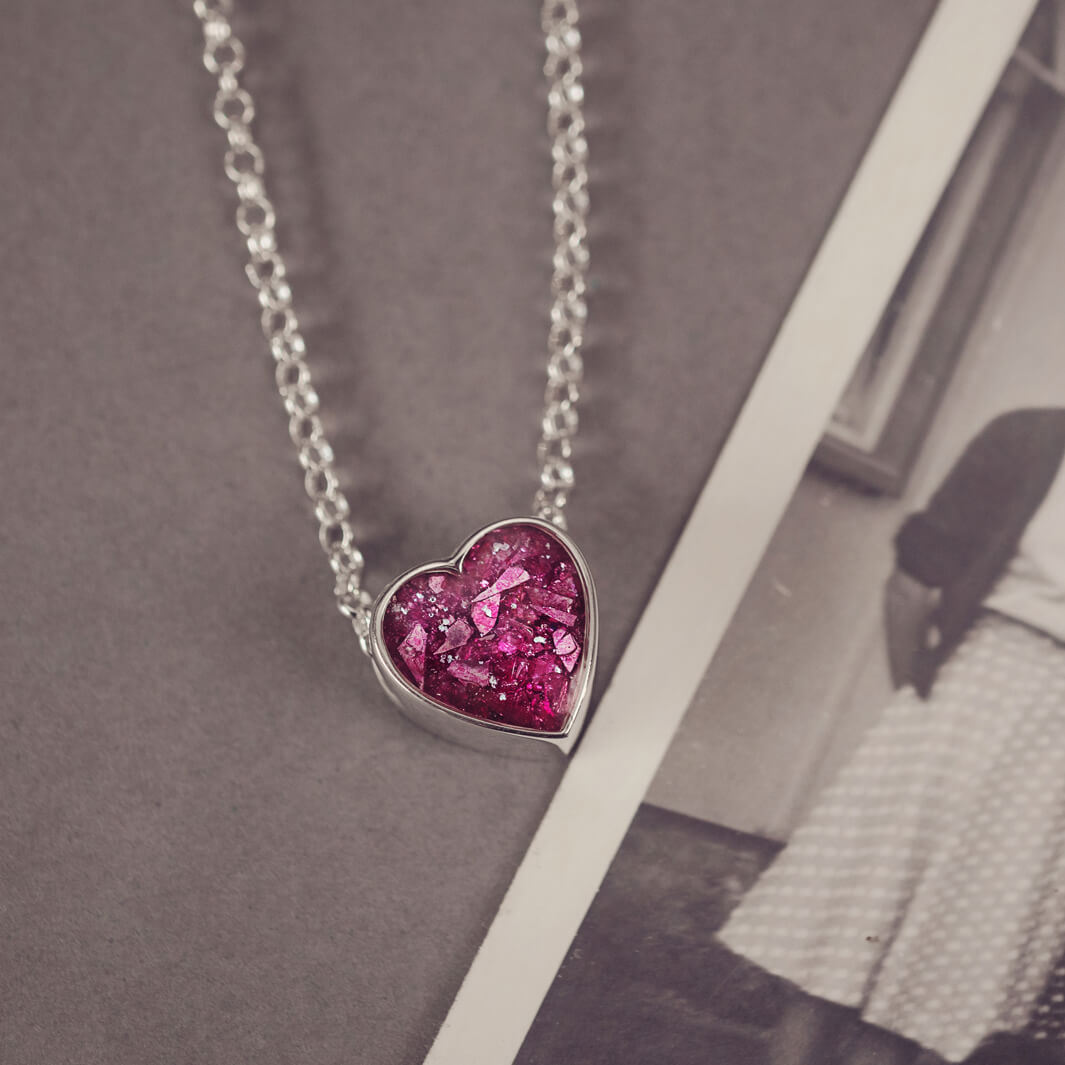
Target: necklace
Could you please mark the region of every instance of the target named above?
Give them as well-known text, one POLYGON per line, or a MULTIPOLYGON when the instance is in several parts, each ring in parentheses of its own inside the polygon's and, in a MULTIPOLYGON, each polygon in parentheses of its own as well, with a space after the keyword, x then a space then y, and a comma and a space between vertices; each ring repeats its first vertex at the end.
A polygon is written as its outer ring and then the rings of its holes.
POLYGON ((540 485, 534 496, 531 516, 493 522, 474 533, 450 557, 418 566, 396 577, 375 600, 362 586, 364 559, 355 541, 347 499, 340 487, 333 450, 325 434, 284 259, 277 243, 275 210, 265 190, 265 159, 252 131, 255 103, 240 81, 246 52, 231 23, 233 0, 193 0, 204 35, 203 63, 219 83, 212 114, 228 139, 223 168, 237 191, 236 225, 247 246, 246 275, 258 295, 262 330, 275 364, 277 385, 319 528, 319 539, 335 578, 334 592, 339 610, 349 620, 384 690, 410 718, 444 736, 474 746, 517 753, 551 747, 567 754, 578 735, 590 697, 596 657, 597 617, 594 585, 584 556, 566 532, 564 509, 573 486, 572 443, 577 430, 586 306, 588 178, 577 0, 545 0, 542 10, 552 166, 554 246, 546 389, 538 457, 540 485))

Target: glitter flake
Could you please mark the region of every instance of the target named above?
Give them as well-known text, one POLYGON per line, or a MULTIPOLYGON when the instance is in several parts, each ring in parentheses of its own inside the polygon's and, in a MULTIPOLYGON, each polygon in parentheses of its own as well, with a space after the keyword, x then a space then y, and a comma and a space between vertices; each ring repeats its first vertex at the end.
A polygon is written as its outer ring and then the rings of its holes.
POLYGON ((487 665, 472 665, 464 662, 454 661, 448 667, 447 672, 459 680, 478 687, 484 687, 489 685, 492 678, 487 665))
POLYGON ((503 593, 529 580, 530 576, 526 570, 519 567, 510 567, 491 585, 474 598, 475 603, 490 597, 497 597, 503 593))
POLYGON ((500 595, 493 595, 488 598, 479 601, 475 600, 471 612, 474 624, 479 632, 483 635, 490 631, 495 626, 500 607, 501 599, 500 595))
POLYGON ((473 628, 465 621, 460 619, 453 622, 447 629, 444 640, 433 653, 438 656, 455 650, 465 645, 473 634, 473 628))
POLYGON ((556 629, 552 635, 555 652, 565 667, 568 673, 572 673, 580 657, 579 646, 573 634, 564 629, 556 629))
POLYGON ((399 654, 410 670, 412 675, 419 687, 424 683, 425 663, 425 654, 427 635, 426 631, 421 624, 416 623, 399 646, 399 654))

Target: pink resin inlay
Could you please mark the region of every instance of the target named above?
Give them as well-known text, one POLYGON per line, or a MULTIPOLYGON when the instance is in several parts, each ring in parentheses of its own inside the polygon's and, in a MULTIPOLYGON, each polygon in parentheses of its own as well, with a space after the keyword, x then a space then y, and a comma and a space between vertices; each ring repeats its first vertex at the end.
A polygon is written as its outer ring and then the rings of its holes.
POLYGON ((461 573, 443 569, 415 576, 403 583, 388 602, 383 621, 384 643, 394 664, 407 681, 442 704, 475 717, 547 732, 562 731, 571 712, 571 685, 583 655, 586 636, 586 594, 569 550, 548 530, 519 523, 490 530, 473 545, 461 563, 461 573))

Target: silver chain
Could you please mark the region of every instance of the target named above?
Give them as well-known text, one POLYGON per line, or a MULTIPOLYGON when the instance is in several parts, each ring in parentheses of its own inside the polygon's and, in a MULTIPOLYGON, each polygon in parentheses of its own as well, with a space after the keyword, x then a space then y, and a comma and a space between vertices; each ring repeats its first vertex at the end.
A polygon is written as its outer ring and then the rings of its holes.
POLYGON ((535 515, 565 529, 564 509, 574 482, 571 445, 578 428, 577 406, 583 374, 582 348, 587 317, 586 276, 589 260, 587 221, 588 209, 588 148, 583 111, 581 43, 576 0, 545 0, 541 15, 548 56, 543 70, 548 83, 548 131, 551 138, 554 233, 555 244, 551 288, 553 298, 548 339, 547 381, 540 439, 537 451, 540 481, 533 505, 535 515))
MULTIPOLYGON (((362 586, 364 559, 354 539, 348 500, 340 487, 332 450, 319 417, 319 401, 306 360, 306 346, 276 234, 276 215, 264 185, 265 157, 253 134, 254 100, 239 80, 245 64, 245 48, 230 24, 234 0, 194 0, 193 7, 204 31, 203 65, 219 81, 212 114, 228 138, 223 168, 237 191, 236 226, 245 240, 249 258, 245 271, 259 298, 262 330, 275 363, 277 386, 289 418, 289 432, 305 474, 304 485, 319 524, 319 540, 334 573, 337 607, 351 622, 365 649, 369 632, 372 597, 362 586)), ((541 436, 537 451, 540 481, 533 503, 534 515, 565 529, 564 508, 573 485, 572 442, 578 427, 577 406, 583 373, 581 353, 587 316, 586 302, 588 178, 577 0, 544 0, 541 17, 548 55, 543 69, 548 83, 548 130, 551 138, 554 233, 555 240, 546 386, 541 436)))

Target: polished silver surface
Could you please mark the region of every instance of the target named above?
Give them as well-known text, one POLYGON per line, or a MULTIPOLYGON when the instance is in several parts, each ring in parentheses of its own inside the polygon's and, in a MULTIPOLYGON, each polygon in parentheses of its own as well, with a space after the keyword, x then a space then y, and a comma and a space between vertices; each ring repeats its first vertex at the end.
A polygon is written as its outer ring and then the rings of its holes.
POLYGON ((598 635, 597 603, 594 583, 587 563, 579 549, 569 536, 552 523, 528 516, 492 523, 478 530, 466 540, 450 558, 424 563, 398 576, 384 590, 373 604, 369 638, 369 652, 376 673, 386 691, 403 713, 422 726, 449 740, 487 751, 533 756, 545 750, 568 754, 579 735, 590 698, 597 657, 598 635), (486 533, 513 525, 526 525, 542 528, 558 539, 570 554, 578 570, 584 591, 586 619, 583 654, 571 686, 571 709, 564 730, 554 733, 516 727, 471 716, 442 704, 411 684, 396 667, 384 643, 383 624, 386 608, 400 586, 418 574, 445 569, 460 572, 466 554, 486 533))

